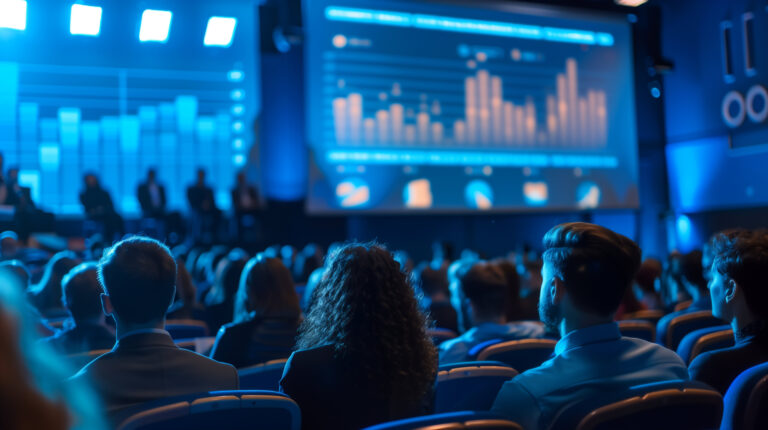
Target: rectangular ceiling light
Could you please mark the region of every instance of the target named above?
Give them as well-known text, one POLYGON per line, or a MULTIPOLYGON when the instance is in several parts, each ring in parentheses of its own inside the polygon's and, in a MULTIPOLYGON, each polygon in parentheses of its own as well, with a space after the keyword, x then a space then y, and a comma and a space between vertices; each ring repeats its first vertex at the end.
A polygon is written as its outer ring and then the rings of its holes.
POLYGON ((23 0, 0 0, 0 28, 8 28, 18 30, 26 30, 26 22, 27 2, 23 0))
POLYGON ((231 17, 221 17, 216 16, 209 18, 204 38, 204 46, 220 46, 227 47, 231 45, 233 38, 237 20, 231 17))
POLYGON ((166 42, 169 34, 172 16, 172 12, 169 11, 155 10, 148 9, 143 11, 140 27, 139 39, 143 42, 151 41, 160 42, 166 42))
POLYGON ((640 6, 648 1, 649 0, 614 0, 616 4, 623 6, 636 7, 640 6))
POLYGON ((100 32, 100 25, 102 13, 102 7, 90 6, 79 4, 73 4, 71 8, 70 29, 70 33, 74 35, 83 35, 98 36, 100 32))

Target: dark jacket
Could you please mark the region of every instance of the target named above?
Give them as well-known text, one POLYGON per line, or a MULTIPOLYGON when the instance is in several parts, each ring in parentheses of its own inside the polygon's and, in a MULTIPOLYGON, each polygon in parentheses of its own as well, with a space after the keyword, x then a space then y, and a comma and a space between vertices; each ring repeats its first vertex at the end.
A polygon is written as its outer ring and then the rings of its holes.
POLYGON ((83 323, 61 331, 50 337, 46 338, 41 341, 50 345, 59 351, 65 354, 74 354, 97 350, 105 350, 112 349, 115 344, 115 333, 110 327, 103 324, 91 324, 83 323))
POLYGON ((137 190, 137 195, 142 211, 145 216, 150 216, 161 215, 165 212, 166 202, 165 186, 155 183, 158 188, 159 200, 160 198, 159 206, 154 206, 149 186, 147 182, 140 184, 137 190))
POLYGON ((101 397, 108 414, 112 419, 123 410, 132 406, 162 398, 215 390, 234 390, 239 388, 239 381, 236 369, 229 365, 217 362, 194 352, 178 348, 167 333, 144 332, 126 336, 119 340, 111 351, 97 358, 80 370, 72 379, 77 380, 85 380, 92 384, 101 397))
POLYGON ((238 368, 266 362, 271 360, 288 358, 294 347, 300 320, 296 318, 273 318, 267 319, 255 318, 255 319, 243 322, 226 324, 219 331, 211 353, 211 359, 231 364, 238 368))
POLYGON ((351 363, 334 356, 334 347, 329 345, 294 352, 286 364, 280 384, 280 390, 288 395, 298 403, 302 413, 302 429, 358 429, 379 423, 431 413, 432 392, 427 393, 426 398, 415 404, 410 404, 399 396, 390 396, 381 392, 380 387, 366 385, 351 369, 359 368, 359 363, 351 363))

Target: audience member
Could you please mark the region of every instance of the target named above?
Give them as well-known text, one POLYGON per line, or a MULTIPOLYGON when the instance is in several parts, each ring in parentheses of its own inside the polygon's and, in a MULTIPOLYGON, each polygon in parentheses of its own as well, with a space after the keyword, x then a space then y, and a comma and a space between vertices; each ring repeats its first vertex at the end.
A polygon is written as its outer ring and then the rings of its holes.
POLYGON ((298 255, 293 270, 293 276, 295 281, 300 284, 304 284, 307 283, 310 276, 315 270, 323 265, 323 255, 321 247, 311 243, 306 245, 298 255))
POLYGON ((63 251, 56 254, 47 262, 43 276, 39 283, 32 285, 28 292, 28 301, 37 308, 41 315, 47 318, 53 318, 65 316, 67 313, 62 304, 62 281, 65 275, 79 263, 76 256, 72 251, 63 251))
POLYGON ((520 295, 521 291, 520 278, 515 264, 510 260, 503 258, 499 258, 491 262, 500 269, 504 277, 507 288, 505 311, 506 320, 510 322, 523 320, 522 313, 520 295))
POLYGON ((683 309, 669 313, 660 319, 657 324, 657 342, 661 343, 662 337, 666 332, 672 319, 689 313, 703 311, 711 311, 712 307, 707 286, 707 282, 704 277, 702 263, 702 253, 699 251, 694 251, 680 256, 679 261, 679 273, 676 284, 683 288, 692 301, 690 305, 683 309))
POLYGON ((681 359, 673 352, 660 346, 635 338, 622 337, 613 318, 625 291, 630 285, 640 265, 640 249, 629 239, 600 226, 584 223, 566 223, 552 228, 543 238, 545 248, 540 303, 540 317, 546 324, 558 328, 562 337, 555 347, 555 356, 538 367, 527 371, 504 384, 495 401, 493 411, 504 414, 527 429, 547 428, 558 410, 570 403, 610 390, 622 390, 634 385, 688 378, 687 369, 681 359))
POLYGON ((234 309, 235 295, 238 289, 240 278, 247 261, 243 256, 236 259, 226 258, 220 261, 217 267, 215 278, 213 284, 205 298, 205 309, 206 321, 211 332, 214 333, 218 332, 221 326, 232 321, 234 316, 234 309))
POLYGON ((87 380, 93 383, 105 403, 107 411, 113 420, 126 408, 160 398, 213 390, 238 389, 238 374, 233 367, 176 346, 170 336, 164 329, 166 312, 174 299, 176 279, 176 264, 168 249, 156 240, 142 237, 133 237, 119 242, 106 252, 99 264, 99 273, 103 286, 102 304, 105 312, 115 319, 118 340, 112 351, 96 358, 71 379, 78 381, 87 380))
POLYGON ((36 328, 38 316, 31 312, 32 308, 27 305, 24 298, 24 280, 11 266, 5 265, 0 268, 0 400, 0 428, 12 430, 101 430, 107 428, 100 411, 100 402, 87 383, 64 383, 67 376, 72 374, 67 361, 47 345, 37 342, 36 328))
POLYGON ((123 235, 125 231, 123 218, 116 212, 111 198, 108 192, 102 188, 96 175, 92 174, 87 174, 84 178, 85 187, 79 197, 88 218, 102 224, 104 229, 104 234, 106 241, 110 242, 114 239, 116 234, 123 235))
POLYGON ((542 262, 533 252, 529 252, 529 257, 535 256, 536 259, 527 259, 518 265, 518 271, 521 275, 520 308, 520 319, 525 320, 537 320, 539 316, 538 310, 541 284, 542 284, 541 274, 542 262))
POLYGON ((430 319, 434 327, 448 329, 458 333, 458 325, 457 314, 450 301, 450 294, 447 276, 445 270, 436 270, 427 264, 419 270, 414 270, 413 275, 414 283, 419 286, 423 295, 422 303, 421 307, 427 311, 430 319))
POLYGON ((197 298, 197 289, 185 264, 184 259, 176 258, 177 265, 176 294, 174 302, 167 314, 167 319, 184 319, 203 320, 205 317, 205 311, 203 306, 198 303, 197 298))
POLYGON ((0 234, 0 254, 1 260, 10 260, 16 258, 19 251, 19 240, 18 236, 15 232, 11 231, 5 231, 0 234))
POLYGON ((726 232, 715 237, 712 243, 714 255, 709 284, 713 314, 729 323, 734 333, 736 344, 732 347, 703 353, 695 358, 689 368, 691 378, 708 384, 724 394, 732 382, 740 373, 757 364, 768 362, 768 289, 765 284, 768 277, 768 233, 764 231, 748 231, 743 230, 726 232))
POLYGON ((102 291, 98 276, 98 265, 94 263, 83 263, 74 268, 66 274, 61 282, 63 290, 62 302, 72 318, 73 324, 60 331, 53 336, 43 340, 56 349, 66 354, 73 354, 95 350, 102 350, 111 349, 115 343, 115 333, 113 329, 106 325, 100 298, 102 291))
POLYGON ((218 333, 211 355, 213 359, 231 364, 238 368, 288 357, 292 352, 301 318, 299 302, 290 273, 280 260, 259 255, 248 262, 240 278, 239 286, 235 301, 235 315, 234 322, 223 326, 218 333))
POLYGON ((475 346, 483 342, 496 339, 502 341, 529 338, 541 338, 544 334, 544 330, 541 324, 529 322, 507 323, 506 308, 508 292, 508 287, 505 276, 499 267, 492 263, 479 262, 469 266, 463 267, 457 275, 462 290, 469 303, 469 318, 473 327, 457 338, 445 341, 439 346, 439 363, 445 364, 469 360, 469 351, 475 346))
POLYGON ((660 281, 663 270, 661 262, 654 258, 648 258, 643 261, 634 281, 633 290, 635 295, 638 299, 647 309, 660 310, 664 307, 659 295, 656 290, 656 286, 660 281))
POLYGON ((320 282, 314 295, 315 302, 301 327, 297 348, 286 365, 280 388, 298 403, 302 410, 302 429, 357 429, 378 423, 427 413, 431 410, 432 389, 436 374, 436 356, 434 347, 426 332, 426 320, 419 310, 417 301, 405 275, 388 251, 375 244, 350 244, 334 253, 327 265, 327 276, 320 282))

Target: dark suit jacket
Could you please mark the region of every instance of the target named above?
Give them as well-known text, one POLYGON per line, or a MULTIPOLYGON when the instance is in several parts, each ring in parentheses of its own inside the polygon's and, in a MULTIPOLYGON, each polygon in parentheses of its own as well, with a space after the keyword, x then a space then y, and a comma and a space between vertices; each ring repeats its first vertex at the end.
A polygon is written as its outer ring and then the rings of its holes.
POLYGON ((164 213, 166 204, 166 195, 164 186, 157 184, 160 201, 160 206, 156 208, 153 204, 152 198, 149 187, 147 182, 140 184, 137 190, 137 196, 143 213, 148 216, 152 216, 164 213))
POLYGON ((334 347, 329 345, 294 352, 286 364, 280 384, 280 390, 288 395, 298 403, 302 414, 302 429, 358 429, 383 422, 411 417, 430 413, 432 394, 418 404, 409 404, 394 396, 390 397, 384 394, 375 386, 367 386, 349 370, 359 367, 359 363, 349 363, 334 356, 334 347))
POLYGON ((210 187, 194 185, 187 188, 187 195, 190 208, 197 212, 212 212, 217 210, 215 201, 213 191, 210 187))
POLYGON ((219 331, 211 353, 211 359, 231 364, 238 368, 289 357, 294 347, 298 328, 300 322, 299 318, 276 318, 264 319, 256 318, 249 321, 226 324, 219 331))
POLYGON ((239 388, 239 381, 236 369, 229 365, 215 361, 193 352, 178 348, 167 333, 138 333, 121 338, 115 345, 112 351, 97 358, 80 370, 72 379, 77 380, 85 380, 93 385, 100 395, 110 417, 114 418, 120 411, 135 405, 162 398, 215 390, 233 390, 239 388))
POLYGON ((115 344, 115 333, 110 327, 100 324, 79 324, 74 327, 59 332, 54 335, 41 341, 47 343, 65 354, 74 354, 96 350, 105 350, 113 348, 115 344))
POLYGON ((255 211, 259 209, 259 198, 258 193, 253 186, 246 186, 246 191, 252 202, 253 207, 244 207, 241 205, 240 194, 240 190, 237 186, 231 190, 231 195, 233 207, 236 213, 251 212, 255 211))
POLYGON ((107 214, 115 213, 112 200, 108 192, 101 188, 86 188, 80 195, 80 199, 85 211, 88 216, 101 216, 107 214))
POLYGON ((703 382, 711 386, 724 395, 732 382, 741 373, 754 366, 768 361, 768 333, 764 332, 755 336, 737 339, 736 344, 732 347, 711 351, 698 355, 689 366, 689 374, 691 379, 703 382))

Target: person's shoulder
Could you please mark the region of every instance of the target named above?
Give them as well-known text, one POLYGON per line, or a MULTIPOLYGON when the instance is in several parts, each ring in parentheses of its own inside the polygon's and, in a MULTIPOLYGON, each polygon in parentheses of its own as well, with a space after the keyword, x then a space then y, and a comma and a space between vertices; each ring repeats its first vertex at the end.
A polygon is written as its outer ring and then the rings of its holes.
POLYGON ((294 366, 298 364, 319 362, 331 360, 334 355, 334 346, 329 344, 300 350, 294 351, 289 358, 289 362, 294 366))
POLYGON ((730 359, 734 354, 736 350, 733 346, 726 348, 705 352, 698 355, 694 358, 689 366, 690 374, 695 377, 696 375, 714 368, 721 368, 721 366, 728 366, 730 359))
POLYGON ((645 353, 653 357, 657 360, 668 361, 684 364, 679 355, 674 351, 661 345, 641 339, 632 337, 623 336, 619 341, 625 344, 627 348, 635 350, 639 353, 645 353))
POLYGON ((195 352, 180 348, 179 349, 179 355, 190 365, 200 369, 201 371, 208 372, 215 372, 223 374, 238 373, 232 365, 218 361, 195 352))

